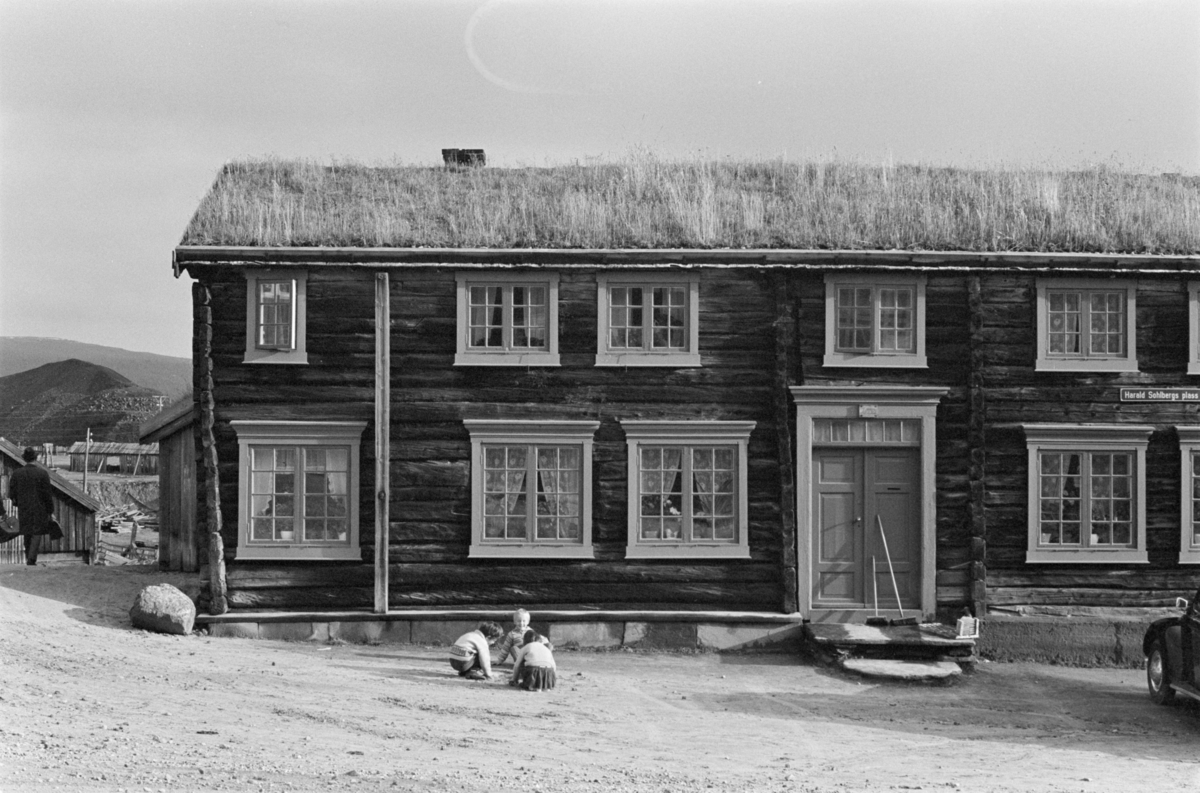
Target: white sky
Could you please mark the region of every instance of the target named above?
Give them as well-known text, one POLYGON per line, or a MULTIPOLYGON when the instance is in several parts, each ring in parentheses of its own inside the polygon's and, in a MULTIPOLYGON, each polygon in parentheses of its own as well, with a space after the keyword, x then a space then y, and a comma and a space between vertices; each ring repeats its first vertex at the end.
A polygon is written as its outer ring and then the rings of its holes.
POLYGON ((535 165, 620 156, 639 146, 666 157, 827 159, 837 157, 869 162, 1075 167, 1102 162, 1137 171, 1200 173, 1200 0, 826 0, 820 1, 518 0, 405 2, 13 0, 0 0, 0 335, 51 336, 184 357, 190 356, 190 281, 170 275, 170 253, 219 167, 229 159, 262 156, 435 164, 443 147, 484 147, 491 165, 535 165))

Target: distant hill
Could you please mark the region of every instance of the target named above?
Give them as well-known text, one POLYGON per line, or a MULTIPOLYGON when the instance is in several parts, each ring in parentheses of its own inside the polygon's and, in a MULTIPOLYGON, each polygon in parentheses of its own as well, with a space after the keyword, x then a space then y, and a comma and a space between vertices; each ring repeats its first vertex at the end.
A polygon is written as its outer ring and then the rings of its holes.
POLYGON ((190 394, 192 385, 191 359, 167 356, 61 339, 33 337, 0 337, 0 377, 30 370, 54 362, 76 359, 110 369, 124 376, 137 385, 165 395, 172 401, 190 394))
POLYGON ((43 443, 67 444, 84 439, 89 428, 95 441, 137 442, 141 423, 157 413, 168 399, 165 395, 138 385, 112 369, 71 358, 0 378, 0 435, 19 445, 43 443))

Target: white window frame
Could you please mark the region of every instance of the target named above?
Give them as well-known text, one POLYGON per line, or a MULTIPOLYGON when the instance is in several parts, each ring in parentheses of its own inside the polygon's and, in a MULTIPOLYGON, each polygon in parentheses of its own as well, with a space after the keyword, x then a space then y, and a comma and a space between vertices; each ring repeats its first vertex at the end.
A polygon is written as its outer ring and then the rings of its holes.
POLYGON ((265 364, 308 364, 306 347, 306 310, 307 272, 302 270, 285 270, 251 269, 244 272, 247 281, 245 353, 242 363, 265 364), (265 348, 258 345, 259 326, 258 305, 258 285, 260 281, 291 281, 293 286, 292 327, 292 345, 290 349, 265 348))
MULTIPOLYGON (((235 420, 230 423, 237 435, 239 448, 238 533, 237 560, 260 559, 350 560, 361 561, 359 500, 361 435, 367 423, 359 421, 279 421, 235 420), (350 465, 348 491, 348 537, 345 543, 303 543, 298 540, 292 543, 252 541, 250 532, 251 512, 251 448, 262 445, 307 447, 328 446, 348 447, 350 465)), ((297 477, 304 475, 298 460, 297 477)))
POLYGON ((1179 564, 1200 564, 1200 539, 1196 536, 1200 529, 1193 517, 1193 478, 1200 475, 1200 466, 1193 466, 1194 455, 1200 454, 1200 425, 1176 426, 1180 442, 1181 462, 1181 530, 1179 564))
MULTIPOLYGON (((1027 447, 1028 508, 1026 561, 1030 563, 1080 563, 1109 564, 1147 563, 1146 530, 1146 449, 1154 427, 1145 425, 1079 424, 1023 424, 1027 447), (1087 453, 1132 453, 1134 461, 1133 510, 1135 548, 1120 548, 1042 545, 1040 541, 1040 470, 1039 455, 1044 452, 1087 453)), ((1081 514, 1086 502, 1081 501, 1081 514)))
POLYGON ((889 368, 927 368, 926 343, 926 279, 924 275, 827 273, 825 277, 825 350, 823 365, 827 367, 889 368), (878 289, 888 287, 906 287, 914 290, 914 350, 910 353, 895 353, 875 351, 863 353, 837 350, 837 291, 839 287, 872 288, 873 338, 878 340, 878 289))
POLYGON ((685 421, 619 420, 627 439, 627 539, 626 558, 635 559, 664 558, 706 558, 749 559, 748 484, 748 439, 756 424, 752 421, 685 421), (640 510, 640 476, 639 463, 641 446, 732 446, 736 447, 737 473, 735 487, 736 537, 734 541, 693 541, 685 542, 642 540, 639 534, 640 510))
POLYGON ((592 537, 592 465, 593 435, 600 425, 597 421, 545 420, 467 420, 463 422, 470 436, 471 446, 471 541, 468 558, 593 558, 592 537), (580 542, 571 542, 556 540, 498 540, 485 537, 484 445, 544 445, 577 446, 581 452, 580 542))
MULTIPOLYGON (((558 309, 559 275, 554 272, 514 273, 490 270, 456 272, 457 316, 457 349, 454 364, 460 366, 540 366, 556 367, 560 365, 558 342, 558 309), (543 286, 547 291, 547 346, 545 350, 522 350, 474 348, 470 346, 470 287, 510 287, 515 286, 543 286)), ((511 330, 511 305, 505 311, 505 322, 511 330)))
MULTIPOLYGON (((597 275, 597 343, 596 366, 665 367, 701 367, 699 348, 699 275, 694 273, 632 272, 597 275), (673 288, 684 287, 687 304, 685 308, 684 349, 658 351, 651 349, 614 349, 610 347, 610 304, 611 288, 624 286, 640 287, 648 291, 656 287, 673 288)), ((653 306, 648 304, 642 307, 648 322, 653 315, 653 306)))
POLYGON ((1200 374, 1200 281, 1193 281, 1188 283, 1189 328, 1189 356, 1187 374, 1200 374))
MULTIPOLYGON (((1137 372, 1138 368, 1136 341, 1136 304, 1137 282, 1130 280, 1085 279, 1062 279, 1038 278, 1036 286, 1036 312, 1037 348, 1035 371, 1137 372), (1110 292, 1123 291, 1125 295, 1125 354, 1121 356, 1088 356, 1082 353, 1074 358, 1049 354, 1049 303, 1048 292, 1059 291, 1110 292)), ((1081 332, 1085 338, 1088 333, 1087 325, 1081 313, 1081 332)))

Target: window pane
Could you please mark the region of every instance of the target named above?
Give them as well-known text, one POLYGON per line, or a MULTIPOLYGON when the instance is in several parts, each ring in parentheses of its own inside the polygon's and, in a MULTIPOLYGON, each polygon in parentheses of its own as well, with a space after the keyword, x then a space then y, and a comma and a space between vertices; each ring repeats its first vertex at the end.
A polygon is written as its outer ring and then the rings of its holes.
POLYGON ((874 311, 872 304, 872 288, 837 288, 836 349, 840 351, 870 352, 872 344, 874 311))
POLYGON ((1051 354, 1073 355, 1081 353, 1081 337, 1079 331, 1081 319, 1080 310, 1080 293, 1056 292, 1048 292, 1048 349, 1051 354))
POLYGON ((253 496, 251 500, 251 514, 255 516, 272 516, 274 512, 273 506, 275 501, 269 496, 264 495, 260 496, 253 496))
POLYGON ((488 538, 526 539, 527 471, 526 467, 529 451, 528 447, 522 446, 487 445, 483 447, 484 469, 484 536, 488 538))
POLYGON ((269 541, 273 539, 273 521, 269 519, 255 518, 252 522, 251 539, 257 541, 269 541))
POLYGON ((292 281, 258 281, 258 345, 268 347, 291 347, 292 281))

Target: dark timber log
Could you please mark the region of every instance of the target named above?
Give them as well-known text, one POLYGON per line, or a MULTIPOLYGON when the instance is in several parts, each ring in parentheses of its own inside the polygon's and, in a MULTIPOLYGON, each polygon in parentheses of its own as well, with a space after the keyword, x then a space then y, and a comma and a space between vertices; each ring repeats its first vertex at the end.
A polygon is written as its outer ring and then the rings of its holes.
MULTIPOLYGON (((406 586, 429 586, 444 582, 454 583, 497 584, 526 581, 541 585, 560 582, 633 584, 648 583, 669 584, 673 583, 706 582, 733 584, 774 582, 779 569, 768 563, 745 563, 735 566, 720 564, 656 564, 629 562, 609 563, 550 560, 541 563, 461 564, 392 564, 389 578, 406 586)), ((230 588, 238 589, 354 586, 368 587, 372 585, 373 568, 359 564, 339 564, 330 566, 234 566, 227 573, 230 588)))
MULTIPOLYGON (((587 604, 591 607, 614 608, 624 604, 660 603, 705 606, 736 604, 738 609, 777 611, 778 589, 772 585, 740 584, 733 587, 715 584, 633 584, 629 585, 556 583, 549 585, 510 584, 482 586, 438 586, 428 590, 405 586, 392 586, 389 591, 389 600, 394 608, 434 607, 464 605, 524 604, 528 607, 551 603, 587 604)), ((230 590, 229 604, 236 608, 268 609, 314 607, 370 607, 373 601, 373 589, 369 587, 328 587, 310 586, 305 588, 279 589, 230 590)))
POLYGON ((783 599, 781 605, 784 612, 793 612, 799 609, 797 588, 796 553, 795 474, 792 443, 791 410, 788 387, 794 384, 790 371, 789 356, 794 347, 796 324, 794 315, 795 307, 790 298, 787 279, 775 276, 770 280, 776 298, 775 327, 775 373, 773 408, 776 434, 778 469, 780 485, 781 575, 783 599))
MULTIPOLYGON (((225 613, 228 608, 221 513, 217 447, 213 429, 215 422, 215 405, 213 395, 213 381, 211 375, 205 373, 197 382, 200 408, 199 424, 201 436, 202 462, 204 473, 204 495, 208 537, 209 597, 209 612, 215 615, 225 613)), ((193 290, 195 313, 205 325, 211 316, 209 294, 201 284, 195 284, 193 290)), ((201 359, 207 361, 209 352, 208 344, 201 349, 201 359)))
POLYGON ((971 539, 970 570, 966 583, 969 588, 967 595, 974 615, 986 614, 987 596, 986 557, 987 518, 984 500, 987 484, 987 440, 986 436, 987 414, 987 390, 982 368, 982 351, 985 345, 983 338, 982 292, 981 279, 974 275, 968 282, 970 368, 968 374, 968 475, 966 485, 968 498, 967 509, 969 535, 971 539))
POLYGON ((1075 587, 1071 588, 1037 587, 1023 588, 994 586, 989 588, 989 606, 1000 607, 1020 605, 1130 607, 1144 608, 1153 607, 1169 607, 1173 605, 1176 597, 1194 594, 1194 589, 1181 589, 1175 590, 1153 589, 1124 590, 1075 587))

